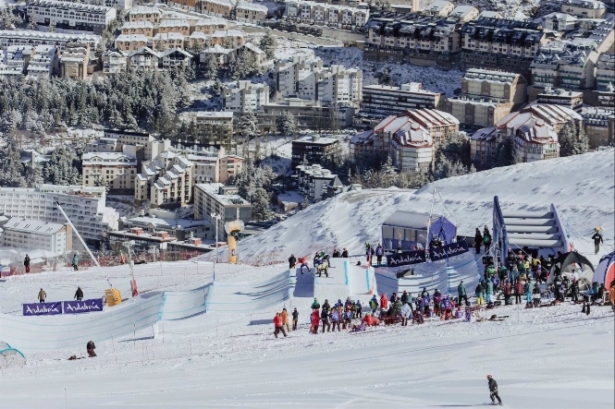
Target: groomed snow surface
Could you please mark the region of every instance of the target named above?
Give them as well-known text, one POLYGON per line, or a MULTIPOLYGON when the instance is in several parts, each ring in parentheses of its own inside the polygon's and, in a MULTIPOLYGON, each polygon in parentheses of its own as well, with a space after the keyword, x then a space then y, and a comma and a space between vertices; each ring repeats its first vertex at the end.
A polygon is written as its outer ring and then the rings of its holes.
MULTIPOLYGON (((85 298, 101 297, 108 279, 128 297, 130 273, 126 266, 76 272, 66 271, 9 277, 0 282, 0 342, 6 336, 25 338, 26 365, 0 365, 0 408, 115 408, 136 407, 159 408, 380 408, 475 408, 490 404, 486 375, 491 374, 497 381, 506 408, 613 408, 615 404, 614 312, 608 307, 593 307, 591 315, 580 314, 581 306, 568 304, 530 310, 509 306, 481 313, 486 319, 494 313, 505 319, 493 322, 429 321, 419 326, 373 328, 361 333, 308 333, 309 306, 314 295, 328 297, 331 302, 348 294, 364 303, 370 298, 368 280, 381 284, 360 266, 343 265, 336 259, 329 279, 289 273, 286 264, 258 267, 217 264, 215 285, 210 286, 214 267, 212 261, 195 260, 175 263, 155 263, 135 266, 135 274, 142 296, 101 312, 78 316, 34 317, 18 330, 10 326, 27 318, 19 316, 21 303, 34 301, 40 287, 45 289, 50 301, 71 299, 77 286, 84 288, 85 298), (100 323, 113 314, 120 315, 125 335, 109 337, 110 333, 90 337, 96 342, 98 357, 67 361, 71 355, 84 356, 87 331, 68 330, 69 326, 87 321, 92 335, 111 326, 100 323), (273 337, 272 315, 284 307, 299 309, 299 330, 280 340, 273 337), (157 303, 162 306, 157 325, 135 325, 133 335, 127 311, 157 303), (59 339, 58 325, 68 328, 64 338, 80 335, 75 344, 58 345, 45 339, 59 339)), ((431 204, 431 189, 435 185, 463 230, 489 222, 492 196, 497 193, 509 209, 543 209, 553 200, 578 233, 575 243, 586 255, 590 245, 583 240, 597 224, 604 226, 606 242, 600 254, 611 252, 613 224, 613 150, 588 155, 521 166, 442 181, 418 192, 368 191, 348 194, 311 207, 239 247, 239 255, 259 259, 258 247, 277 250, 281 257, 307 255, 341 241, 358 258, 364 240, 378 241, 380 223, 396 208, 424 209, 431 204)))

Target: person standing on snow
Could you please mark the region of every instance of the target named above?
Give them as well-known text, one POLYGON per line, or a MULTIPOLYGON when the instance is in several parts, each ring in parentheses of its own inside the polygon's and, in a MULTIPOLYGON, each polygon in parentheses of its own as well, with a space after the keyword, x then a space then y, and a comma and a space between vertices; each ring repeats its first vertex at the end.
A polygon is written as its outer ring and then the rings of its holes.
POLYGON ((314 298, 314 300, 311 306, 311 309, 314 310, 320 309, 320 305, 317 300, 317 298, 314 298))
POLYGON ((409 303, 404 303, 401 307, 400 313, 402 318, 402 322, 401 325, 403 326, 407 326, 408 321, 412 313, 412 309, 409 303))
POLYGON ((83 298, 84 297, 82 289, 79 286, 74 296, 74 299, 78 300, 76 301, 81 301, 83 298))
POLYGON ((293 331, 297 331, 298 319, 299 314, 296 307, 295 307, 292 313, 293 324, 292 329, 293 331))
POLYGON ((28 254, 26 254, 25 258, 23 263, 25 268, 25 272, 28 273, 30 272, 30 258, 28 254))
POLYGON ((371 309, 371 313, 374 314, 377 310, 379 306, 378 300, 375 294, 372 298, 369 302, 369 305, 371 309))
POLYGON ((494 289, 493 283, 491 279, 487 279, 486 282, 485 291, 486 289, 486 303, 488 304, 492 302, 491 297, 493 293, 493 287, 494 289))
POLYGON ((379 243, 377 247, 375 252, 377 260, 377 265, 381 265, 383 254, 384 256, 384 250, 381 244, 379 243))
POLYGON ((310 320, 311 325, 310 330, 311 333, 316 334, 318 333, 319 324, 320 320, 320 314, 318 309, 314 309, 311 315, 310 320))
POLYGON ((94 350, 96 349, 95 343, 93 341, 89 341, 86 346, 86 349, 89 357, 96 357, 97 355, 94 350))
POLYGON ((72 265, 74 269, 74 271, 78 271, 78 266, 79 258, 77 254, 78 253, 75 253, 72 259, 72 265))
POLYGON ((41 288, 38 294, 38 298, 40 303, 45 303, 45 302, 47 295, 45 291, 41 288))
POLYGON ((287 335, 284 329, 283 324, 283 320, 281 314, 282 313, 276 313, 275 317, 273 318, 274 328, 274 334, 277 339, 278 335, 281 331, 285 338, 287 335))
POLYGON ((460 305, 463 299, 464 300, 466 305, 468 305, 468 301, 466 288, 462 279, 460 283, 458 286, 458 301, 460 305))
POLYGON ((343 250, 341 254, 341 257, 344 258, 348 258, 348 250, 345 248, 343 248, 343 250))
POLYGON ((489 389, 490 393, 490 397, 494 405, 497 398, 499 405, 502 405, 502 401, 498 393, 498 385, 494 378, 490 375, 487 375, 489 389))
POLYGON ((307 263, 307 258, 305 257, 303 257, 299 259, 300 267, 300 271, 302 275, 303 273, 303 267, 306 267, 308 271, 309 274, 311 271, 307 263))
POLYGON ((324 304, 321 313, 320 318, 322 322, 322 331, 324 333, 326 327, 328 333, 331 329, 331 325, 329 322, 329 310, 324 308, 324 304))
POLYGON ((483 236, 483 241, 486 255, 488 252, 489 254, 489 249, 491 244, 492 238, 487 226, 484 227, 483 236))
POLYGON ((475 236, 474 238, 474 242, 476 254, 480 254, 480 250, 483 242, 483 237, 479 229, 480 228, 476 228, 475 236))
POLYGON ((283 327, 285 327, 288 332, 290 332, 289 317, 287 309, 284 307, 281 313, 283 327))
POLYGON ((595 231, 594 235, 591 237, 594 242, 595 250, 595 254, 599 254, 598 253, 600 249, 600 244, 603 243, 603 237, 601 233, 602 228, 596 228, 595 231))
POLYGON ((297 261, 296 256, 295 258, 294 254, 291 254, 291 255, 288 260, 289 264, 289 269, 293 269, 296 265, 297 261))
POLYGON ((483 305, 484 288, 483 287, 482 282, 479 282, 475 290, 475 294, 477 301, 477 305, 483 305))

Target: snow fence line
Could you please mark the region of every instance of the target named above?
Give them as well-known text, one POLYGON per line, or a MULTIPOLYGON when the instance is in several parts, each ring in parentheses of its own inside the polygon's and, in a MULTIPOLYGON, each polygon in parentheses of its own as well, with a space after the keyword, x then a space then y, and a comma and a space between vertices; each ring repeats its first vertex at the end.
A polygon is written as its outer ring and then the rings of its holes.
POLYGON ((152 327, 159 321, 184 319, 210 311, 238 311, 228 307, 234 304, 238 304, 238 310, 265 308, 291 299, 296 277, 294 273, 287 271, 268 280, 254 282, 231 284, 210 283, 189 291, 167 292, 153 292, 126 301, 119 305, 99 312, 75 315, 41 316, 28 317, 0 314, 0 339, 26 354, 40 351, 73 348, 84 348, 88 341, 93 340, 99 342, 134 334, 138 331, 152 327))

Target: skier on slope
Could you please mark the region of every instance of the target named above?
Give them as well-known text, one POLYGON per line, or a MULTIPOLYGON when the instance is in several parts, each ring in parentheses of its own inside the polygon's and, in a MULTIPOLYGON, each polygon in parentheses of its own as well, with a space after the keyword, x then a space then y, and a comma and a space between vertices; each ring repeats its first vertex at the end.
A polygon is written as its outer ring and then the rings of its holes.
POLYGON ((490 397, 493 404, 495 404, 496 398, 500 404, 498 405, 502 405, 502 401, 498 393, 498 385, 494 378, 490 375, 487 375, 489 389, 490 393, 490 397))

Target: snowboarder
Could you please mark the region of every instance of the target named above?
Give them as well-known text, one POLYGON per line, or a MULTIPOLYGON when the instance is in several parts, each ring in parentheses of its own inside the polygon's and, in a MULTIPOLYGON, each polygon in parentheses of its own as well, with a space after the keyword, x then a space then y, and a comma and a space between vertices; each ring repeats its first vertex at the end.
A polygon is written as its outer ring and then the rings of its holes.
POLYGON ((475 294, 477 301, 477 305, 479 305, 479 306, 484 304, 483 295, 484 297, 484 289, 482 284, 482 280, 481 282, 479 282, 475 290, 475 294))
POLYGON ((483 236, 483 241, 485 249, 485 253, 488 253, 491 243, 492 240, 491 235, 487 226, 484 227, 483 236))
POLYGON ((305 257, 303 257, 299 259, 300 267, 300 271, 302 275, 303 273, 303 267, 307 268, 309 274, 311 271, 307 263, 307 258, 305 257))
POLYGON ((598 227, 597 227, 593 236, 591 237, 594 242, 595 252, 597 255, 600 249, 600 244, 603 243, 603 237, 601 233, 602 228, 598 227))
POLYGON ((377 265, 381 265, 383 254, 384 256, 384 250, 381 244, 379 243, 377 247, 375 252, 377 259, 377 265))
POLYGON ((464 300, 466 305, 470 304, 468 302, 468 301, 466 288, 463 281, 462 279, 460 283, 458 286, 458 300, 460 305, 463 299, 464 300))
POLYGON ((278 335, 281 331, 285 338, 287 335, 284 329, 283 324, 283 320, 281 314, 282 313, 276 313, 275 317, 273 318, 274 328, 274 334, 277 339, 278 335))
POLYGON ((41 288, 38 294, 38 298, 40 303, 45 303, 45 302, 47 295, 45 291, 41 288))
POLYGON ((76 291, 74 298, 75 299, 78 301, 81 301, 83 298, 83 292, 81 288, 79 286, 78 289, 76 291))
POLYGON ((476 254, 480 254, 480 252, 481 246, 483 242, 483 238, 479 228, 476 228, 475 236, 474 238, 474 242, 476 253, 476 254))
POLYGON ((490 397, 494 405, 497 398, 499 405, 502 405, 502 401, 498 394, 498 385, 494 378, 490 375, 487 375, 489 389, 490 393, 490 397))
POLYGON ((297 331, 298 319, 299 314, 296 307, 295 307, 292 313, 293 324, 292 329, 293 331, 297 331))
POLYGON ((323 251, 322 250, 319 254, 321 262, 322 263, 324 264, 326 262, 327 265, 330 269, 331 267, 330 260, 330 256, 323 251))
POLYGON ((346 248, 343 248, 343 250, 341 254, 341 257, 344 258, 348 258, 348 252, 346 248))
POLYGON ((77 254, 78 253, 75 253, 72 259, 72 266, 74 269, 74 271, 78 271, 78 266, 79 258, 77 254))
POLYGON ((297 260, 293 253, 291 255, 288 260, 289 264, 289 269, 293 269, 296 265, 297 260))
POLYGON ((97 355, 94 350, 95 350, 96 347, 94 342, 90 340, 87 344, 86 347, 87 353, 89 357, 96 357, 97 355))
POLYGON ((24 259, 24 262, 25 272, 28 273, 30 272, 30 258, 28 254, 27 253, 24 259))

